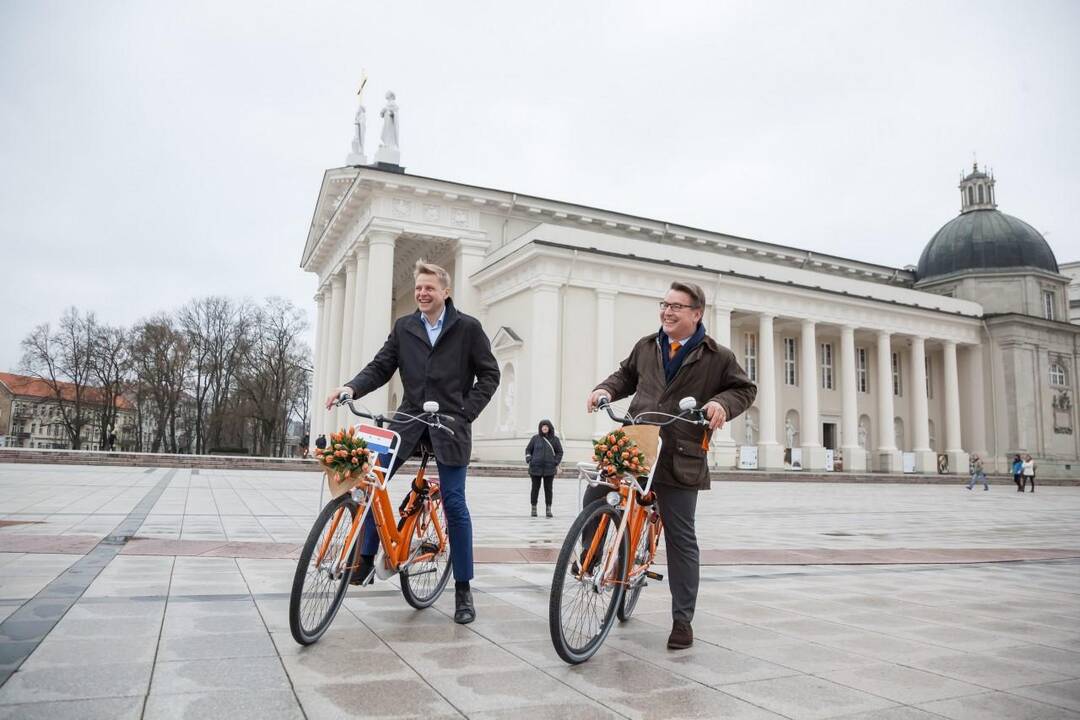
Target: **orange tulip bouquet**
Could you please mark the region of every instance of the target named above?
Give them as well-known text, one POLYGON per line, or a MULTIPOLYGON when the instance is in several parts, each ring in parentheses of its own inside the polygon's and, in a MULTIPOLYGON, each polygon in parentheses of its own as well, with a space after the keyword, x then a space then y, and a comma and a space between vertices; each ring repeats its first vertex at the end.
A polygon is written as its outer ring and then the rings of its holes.
POLYGON ((648 475, 649 469, 645 455, 641 452, 636 443, 621 430, 616 430, 594 441, 594 458, 602 475, 612 478, 616 478, 629 473, 634 476, 648 475))
POLYGON ((367 443, 356 433, 352 426, 329 435, 326 447, 315 451, 316 460, 328 475, 335 478, 341 483, 351 480, 357 480, 365 476, 371 470, 372 453, 367 447, 367 443))

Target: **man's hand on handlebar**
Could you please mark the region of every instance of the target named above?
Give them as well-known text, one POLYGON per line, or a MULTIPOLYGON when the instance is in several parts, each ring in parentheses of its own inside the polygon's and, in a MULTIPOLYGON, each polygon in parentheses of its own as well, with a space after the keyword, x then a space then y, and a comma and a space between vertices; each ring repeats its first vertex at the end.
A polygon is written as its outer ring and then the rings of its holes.
POLYGON ((587 400, 587 412, 591 413, 597 410, 601 400, 610 400, 610 394, 608 391, 601 389, 597 389, 590 393, 587 400))
POLYGON ((345 395, 349 399, 353 399, 353 389, 347 386, 343 386, 334 390, 326 399, 325 405, 327 410, 329 410, 340 402, 341 395, 345 395))
POLYGON ((712 401, 705 404, 702 409, 709 421, 709 430, 713 431, 717 429, 722 428, 726 421, 726 412, 722 405, 714 401, 712 401))

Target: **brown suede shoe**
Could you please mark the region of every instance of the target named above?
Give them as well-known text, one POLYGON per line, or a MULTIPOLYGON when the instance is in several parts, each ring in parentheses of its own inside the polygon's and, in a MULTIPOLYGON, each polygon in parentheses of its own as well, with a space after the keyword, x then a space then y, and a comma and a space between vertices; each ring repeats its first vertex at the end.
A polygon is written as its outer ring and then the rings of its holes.
POLYGON ((686 649, 692 646, 693 642, 693 634, 691 624, 683 621, 675 620, 667 642, 668 649, 686 649))

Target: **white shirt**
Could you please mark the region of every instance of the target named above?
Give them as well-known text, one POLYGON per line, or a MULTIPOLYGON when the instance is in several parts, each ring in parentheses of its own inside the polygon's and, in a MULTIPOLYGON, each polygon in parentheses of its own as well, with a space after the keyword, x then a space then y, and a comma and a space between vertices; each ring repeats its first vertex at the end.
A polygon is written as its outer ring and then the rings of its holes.
POLYGON ((441 314, 434 325, 429 324, 425 314, 421 311, 421 318, 429 339, 430 343, 433 347, 443 328, 446 309, 444 304, 441 314))

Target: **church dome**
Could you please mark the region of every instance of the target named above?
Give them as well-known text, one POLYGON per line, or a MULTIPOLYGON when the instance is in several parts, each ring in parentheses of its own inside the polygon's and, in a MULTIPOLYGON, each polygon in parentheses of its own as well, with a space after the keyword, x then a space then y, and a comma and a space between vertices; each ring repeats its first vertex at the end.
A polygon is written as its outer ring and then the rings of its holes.
POLYGON ((971 270, 982 270, 1034 268, 1058 273, 1058 266, 1051 248, 1040 233, 1022 220, 996 210, 994 177, 981 171, 976 167, 961 181, 962 209, 960 215, 947 223, 935 234, 925 248, 918 262, 917 275, 919 281, 971 270))

